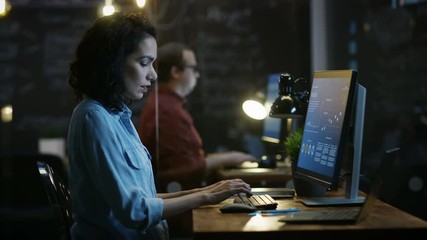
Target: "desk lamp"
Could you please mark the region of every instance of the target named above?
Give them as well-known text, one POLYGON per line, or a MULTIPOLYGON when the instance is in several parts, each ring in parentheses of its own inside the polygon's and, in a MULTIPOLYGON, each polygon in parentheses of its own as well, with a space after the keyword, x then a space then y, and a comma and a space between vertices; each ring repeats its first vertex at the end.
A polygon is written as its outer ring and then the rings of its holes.
POLYGON ((302 78, 294 79, 292 75, 288 73, 282 73, 280 74, 273 74, 269 76, 266 93, 267 95, 262 94, 259 92, 249 100, 242 105, 244 112, 251 118, 259 120, 263 120, 263 131, 262 139, 266 149, 267 155, 261 156, 263 165, 275 166, 277 161, 283 160, 282 147, 284 141, 291 131, 299 125, 304 118, 308 103, 309 94, 307 82, 302 78), (282 119, 288 119, 283 122, 282 119), (277 97, 277 92, 280 95, 277 97))
POLYGON ((259 91, 258 91, 253 98, 247 100, 242 104, 242 108, 245 114, 249 116, 251 118, 257 120, 262 120, 266 118, 267 116, 267 110, 264 105, 265 97, 265 95, 259 91))
MULTIPOLYGON (((295 79, 291 74, 287 73, 283 73, 279 75, 278 84, 278 90, 279 96, 275 100, 272 105, 270 109, 269 116, 272 118, 278 118, 282 120, 282 125, 280 141, 280 145, 284 143, 285 139, 296 129, 300 128, 304 123, 304 118, 307 110, 309 97, 308 85, 307 81, 303 78, 299 78, 295 79)), ((280 152, 284 150, 283 149, 278 151, 280 152)))
POLYGON ((279 95, 272 104, 269 116, 275 118, 300 118, 304 117, 307 108, 309 96, 309 92, 307 89, 307 81, 303 78, 298 78, 294 80, 294 78, 291 74, 287 73, 280 74, 278 83, 279 87, 279 95))

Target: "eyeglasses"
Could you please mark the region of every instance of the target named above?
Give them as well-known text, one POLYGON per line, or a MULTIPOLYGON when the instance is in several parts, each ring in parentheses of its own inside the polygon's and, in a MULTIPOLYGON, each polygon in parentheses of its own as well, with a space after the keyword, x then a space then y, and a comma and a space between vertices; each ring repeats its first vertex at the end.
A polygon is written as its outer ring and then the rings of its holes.
POLYGON ((189 69, 190 69, 194 72, 197 73, 195 72, 199 72, 199 69, 197 65, 193 65, 195 66, 187 66, 184 68, 189 69))

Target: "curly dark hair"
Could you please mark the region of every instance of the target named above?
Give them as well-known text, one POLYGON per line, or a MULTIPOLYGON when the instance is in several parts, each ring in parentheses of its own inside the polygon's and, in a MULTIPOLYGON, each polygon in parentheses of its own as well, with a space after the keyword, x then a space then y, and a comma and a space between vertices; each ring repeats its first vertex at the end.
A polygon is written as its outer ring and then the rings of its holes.
POLYGON ((126 13, 117 13, 97 19, 91 28, 86 31, 76 50, 75 58, 70 64, 68 81, 76 96, 76 101, 79 102, 86 96, 97 100, 112 111, 117 112, 121 111, 125 100, 123 96, 124 89, 123 68, 125 58, 135 50, 140 42, 145 39, 151 37, 157 39, 157 30, 144 14, 140 12, 130 12, 126 13))

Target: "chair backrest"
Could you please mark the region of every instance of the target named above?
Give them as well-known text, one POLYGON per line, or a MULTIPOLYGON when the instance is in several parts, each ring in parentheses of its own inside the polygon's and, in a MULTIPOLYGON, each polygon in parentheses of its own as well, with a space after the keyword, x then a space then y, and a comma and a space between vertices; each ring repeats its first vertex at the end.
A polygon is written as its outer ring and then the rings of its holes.
POLYGON ((71 202, 70 193, 68 187, 64 183, 60 176, 56 175, 50 165, 42 161, 37 161, 37 165, 40 175, 42 178, 49 201, 54 211, 59 224, 59 233, 62 239, 70 240, 70 228, 73 223, 71 208, 71 202))

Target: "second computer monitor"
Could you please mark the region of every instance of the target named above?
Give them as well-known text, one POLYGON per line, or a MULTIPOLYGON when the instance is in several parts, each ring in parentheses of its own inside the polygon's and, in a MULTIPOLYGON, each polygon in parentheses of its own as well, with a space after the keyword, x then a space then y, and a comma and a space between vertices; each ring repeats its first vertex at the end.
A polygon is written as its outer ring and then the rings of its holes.
MULTIPOLYGON (((345 155, 349 143, 354 144, 355 139, 349 135, 357 136, 361 139, 360 133, 363 133, 363 118, 357 118, 355 108, 358 104, 357 92, 363 93, 363 87, 357 84, 357 71, 351 70, 331 70, 314 72, 309 103, 305 123, 301 147, 296 169, 294 173, 295 177, 301 178, 312 183, 322 185, 334 189, 338 186, 342 165, 345 160, 345 155), (362 129, 354 130, 352 125, 356 120, 362 124, 362 129)), ((354 150, 360 158, 361 144, 357 143, 357 149, 354 150)), ((359 169, 352 169, 358 172, 359 169)))
MULTIPOLYGON (((274 118, 267 116, 263 121, 263 125, 262 140, 269 143, 278 144, 283 141, 282 132, 282 120, 278 118, 274 118)), ((277 98, 279 90, 278 85, 278 81, 280 73, 270 74, 267 79, 266 89, 265 93, 266 97, 265 103, 264 105, 266 109, 270 110, 273 103, 276 98, 277 98)))

